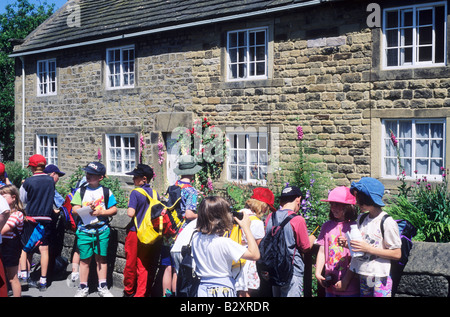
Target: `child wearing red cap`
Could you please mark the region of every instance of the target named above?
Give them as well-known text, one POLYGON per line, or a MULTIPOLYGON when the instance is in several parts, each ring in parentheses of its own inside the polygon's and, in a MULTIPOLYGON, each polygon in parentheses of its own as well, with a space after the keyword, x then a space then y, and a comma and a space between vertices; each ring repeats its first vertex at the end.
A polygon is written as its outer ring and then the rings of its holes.
MULTIPOLYGON (((246 201, 244 209, 240 210, 248 215, 251 221, 250 229, 258 245, 265 234, 264 222, 260 219, 264 216, 268 214, 270 210, 273 211, 277 210, 273 207, 274 199, 274 195, 270 189, 261 187, 253 189, 253 195, 246 201)), ((260 285, 260 279, 257 270, 255 261, 250 261, 246 260, 243 264, 234 265, 232 273, 236 281, 235 287, 239 297, 247 297, 254 296, 260 285)), ((242 245, 247 246, 247 241, 245 235, 240 228, 242 236, 242 245)))
POLYGON ((349 188, 342 186, 334 189, 329 193, 327 200, 320 200, 330 203, 330 211, 329 216, 330 220, 324 223, 320 232, 317 242, 320 246, 317 256, 316 263, 316 271, 315 275, 320 285, 325 288, 326 297, 359 297, 359 281, 356 275, 349 270, 351 260, 350 251, 339 243, 339 237, 345 236, 346 232, 350 231, 350 225, 355 224, 357 213, 355 207, 356 199, 350 192, 349 188))
POLYGON ((8 178, 7 174, 5 170, 5 166, 4 164, 0 162, 0 187, 11 184, 10 180, 8 178))
MULTIPOLYGON (((45 157, 39 154, 35 154, 30 157, 28 166, 33 174, 24 181, 20 189, 20 199, 26 206, 25 211, 28 217, 32 217, 38 222, 44 226, 44 234, 41 240, 42 244, 38 247, 41 255, 41 277, 39 281, 28 281, 29 285, 37 288, 41 291, 47 290, 47 274, 49 262, 49 243, 53 228, 52 216, 54 211, 53 206, 55 191, 55 183, 52 177, 43 172, 47 163, 45 157)), ((28 279, 29 265, 26 261, 31 259, 32 254, 27 254, 23 252, 20 262, 21 274, 21 279, 28 279)))

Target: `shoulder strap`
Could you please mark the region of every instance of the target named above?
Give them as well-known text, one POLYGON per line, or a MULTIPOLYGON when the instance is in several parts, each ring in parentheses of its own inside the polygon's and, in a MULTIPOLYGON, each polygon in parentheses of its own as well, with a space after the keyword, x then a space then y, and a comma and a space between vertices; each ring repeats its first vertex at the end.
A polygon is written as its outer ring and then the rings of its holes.
POLYGON ((380 229, 382 234, 383 240, 384 238, 384 223, 387 218, 391 216, 387 214, 385 214, 381 220, 380 225, 380 229))
POLYGON ((278 225, 278 222, 275 215, 276 212, 272 213, 272 225, 273 227, 278 226, 280 227, 280 229, 284 227, 291 219, 297 216, 296 214, 291 214, 286 217, 280 225, 278 225))
POLYGON ((102 186, 103 188, 103 195, 104 199, 105 209, 108 209, 109 197, 109 188, 102 186))
POLYGON ((368 212, 363 214, 360 216, 360 217, 358 225, 361 226, 365 219, 368 215, 369 214, 368 212))
POLYGON ((154 199, 153 197, 155 197, 155 191, 156 190, 152 189, 152 197, 149 195, 147 191, 140 187, 133 189, 133 191, 136 191, 148 198, 150 202, 153 198, 154 199))

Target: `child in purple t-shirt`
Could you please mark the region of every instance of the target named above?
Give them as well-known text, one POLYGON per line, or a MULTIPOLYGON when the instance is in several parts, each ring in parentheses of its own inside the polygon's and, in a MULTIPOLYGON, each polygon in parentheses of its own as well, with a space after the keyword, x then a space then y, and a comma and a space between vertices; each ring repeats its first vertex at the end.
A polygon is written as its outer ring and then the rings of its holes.
POLYGON ((339 237, 345 236, 346 232, 350 231, 350 225, 355 224, 355 220, 357 216, 356 210, 354 206, 356 202, 354 197, 350 192, 349 188, 342 186, 334 189, 330 192, 327 200, 320 200, 330 203, 330 220, 323 224, 317 242, 320 246, 316 262, 316 277, 320 285, 324 287, 327 297, 354 297, 359 296, 359 282, 357 276, 349 270, 351 258, 349 249, 342 246, 338 243, 339 237))

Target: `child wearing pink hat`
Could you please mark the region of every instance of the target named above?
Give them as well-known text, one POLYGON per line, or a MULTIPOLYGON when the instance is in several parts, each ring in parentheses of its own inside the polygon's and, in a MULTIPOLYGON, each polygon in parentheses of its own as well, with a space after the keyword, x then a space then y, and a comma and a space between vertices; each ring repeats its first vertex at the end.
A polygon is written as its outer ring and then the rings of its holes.
POLYGON ((352 224, 356 224, 357 213, 355 207, 356 199, 350 192, 349 188, 342 186, 334 189, 329 192, 328 199, 320 201, 330 202, 330 220, 323 224, 317 242, 320 246, 316 262, 316 277, 320 285, 325 288, 326 297, 355 297, 359 296, 359 282, 356 274, 349 270, 351 258, 349 249, 342 246, 338 243, 339 237, 345 237, 345 233, 349 231, 352 224))

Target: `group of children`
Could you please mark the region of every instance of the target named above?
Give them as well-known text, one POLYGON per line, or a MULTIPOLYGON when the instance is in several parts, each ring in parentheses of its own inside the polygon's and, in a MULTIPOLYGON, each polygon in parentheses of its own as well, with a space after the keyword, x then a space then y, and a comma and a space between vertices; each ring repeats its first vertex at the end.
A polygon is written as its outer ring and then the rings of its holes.
MULTIPOLYGON (((269 286, 271 296, 280 297, 303 296, 304 254, 310 251, 315 244, 319 245, 315 275, 319 284, 326 289, 326 297, 391 296, 392 280, 389 275, 390 260, 399 259, 401 254, 401 242, 397 225, 392 218, 387 218, 381 229, 381 220, 386 213, 382 211, 384 186, 374 178, 364 177, 358 182, 353 182, 350 188, 342 186, 331 190, 326 200, 330 205, 329 221, 323 224, 317 239, 308 232, 305 219, 298 215, 303 195, 300 189, 294 186, 285 187, 279 196, 280 207, 277 211, 273 206, 275 198, 270 189, 259 187, 254 189, 252 195, 241 212, 243 217, 234 217, 227 199, 217 196, 204 197, 198 205, 199 192, 190 184, 201 168, 191 156, 181 156, 177 168, 173 171, 180 177, 175 185, 181 188, 180 212, 183 222, 176 236, 161 238, 157 244, 142 244, 137 237, 137 231, 151 202, 139 191, 131 191, 127 212, 130 220, 125 241, 124 296, 144 297, 150 296, 158 266, 162 271, 162 288, 164 296, 176 295, 177 280, 184 246, 190 243, 195 264, 195 270, 200 279, 198 297, 256 296, 266 283, 257 266, 260 256, 259 243, 275 226, 291 215, 295 215, 285 227, 286 251, 293 259, 293 275, 285 286, 269 286), (362 240, 347 240, 346 236, 352 225, 357 225, 362 235, 362 240), (231 238, 232 230, 237 227, 243 238, 237 242, 231 238), (363 252, 362 256, 350 256, 354 252, 363 252)), ((52 219, 54 208, 63 204, 55 189, 56 176, 65 175, 55 166, 46 166, 45 158, 39 155, 33 155, 28 164, 34 175, 25 180, 19 190, 2 178, 3 183, 0 188, 0 226, 3 239, 0 262, 0 296, 4 295, 6 280, 10 283, 14 296, 20 296, 21 284, 18 277, 27 279, 29 268, 26 264, 27 255, 21 248, 20 235, 24 222, 32 219, 43 225, 45 234, 38 249, 41 255, 41 277, 36 286, 41 290, 46 290, 49 253, 49 239, 54 229, 52 219)), ((90 262, 93 257, 97 265, 99 296, 112 297, 106 284, 107 268, 106 260, 110 231, 109 218, 117 213, 116 200, 112 192, 99 184, 107 172, 100 162, 92 162, 85 167, 86 185, 79 188, 71 201, 73 215, 78 216, 76 253, 79 257, 79 286, 75 296, 84 297, 89 295, 88 282, 90 262)), ((150 165, 138 164, 135 169, 127 174, 133 177, 134 185, 146 191, 152 198, 162 199, 150 186, 154 174, 150 165)))

